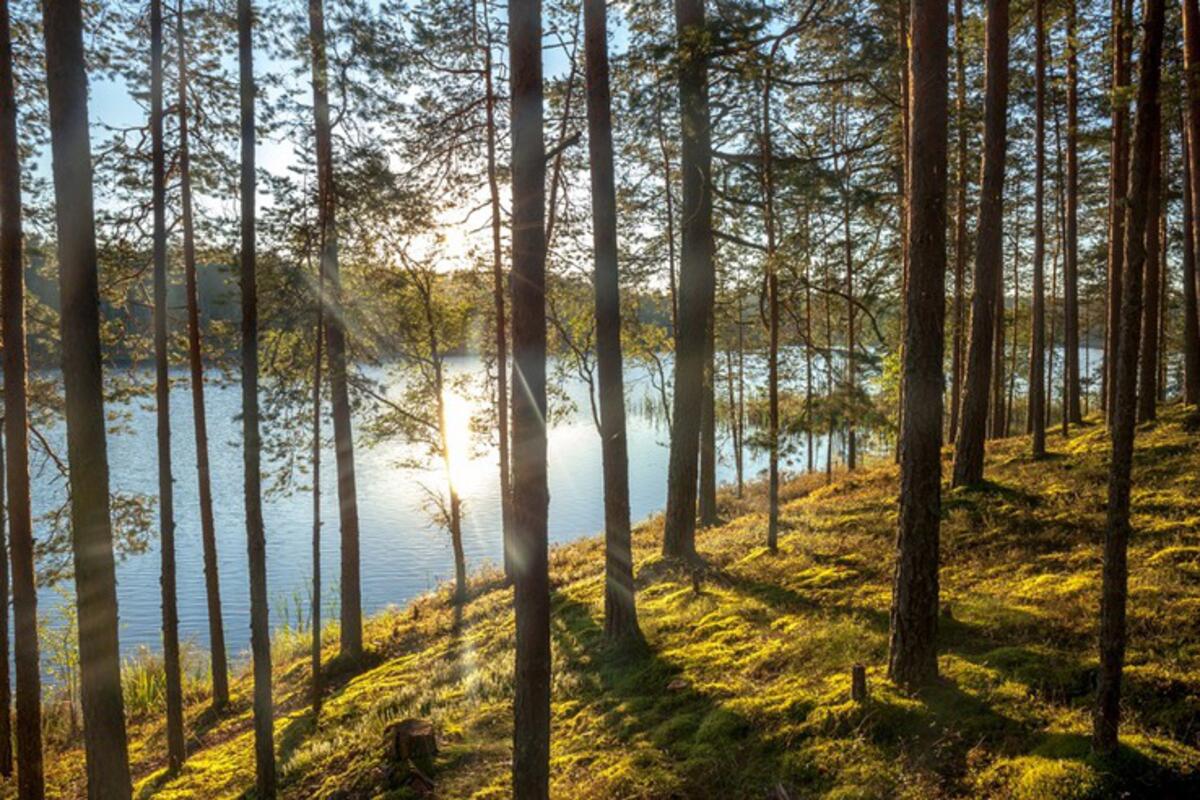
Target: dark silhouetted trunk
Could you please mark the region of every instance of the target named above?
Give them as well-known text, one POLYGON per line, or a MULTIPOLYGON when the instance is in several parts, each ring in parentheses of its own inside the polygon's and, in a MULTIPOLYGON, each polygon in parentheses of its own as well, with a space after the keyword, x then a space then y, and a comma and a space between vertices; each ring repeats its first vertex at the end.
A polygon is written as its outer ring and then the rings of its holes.
POLYGON ((1130 489, 1136 415, 1135 403, 1142 295, 1142 272, 1144 264, 1152 161, 1159 134, 1159 91, 1164 19, 1163 0, 1146 0, 1143 21, 1144 36, 1129 175, 1129 189, 1123 205, 1127 208, 1125 235, 1123 285, 1126 291, 1121 307, 1120 330, 1116 353, 1115 402, 1110 408, 1112 444, 1108 489, 1107 520, 1104 543, 1099 646, 1100 663, 1092 747, 1104 756, 1117 752, 1120 711, 1121 683, 1126 643, 1127 551, 1130 532, 1130 489))
POLYGON ((151 53, 151 104, 150 119, 152 146, 153 286, 154 308, 153 317, 156 385, 157 452, 160 536, 163 648, 166 705, 166 728, 168 751, 168 772, 177 772, 186 758, 183 728, 183 708, 176 591, 175 532, 170 436, 170 381, 168 359, 168 329, 165 183, 165 151, 163 137, 163 25, 161 0, 150 0, 151 53))
POLYGON ((595 316, 604 488, 606 585, 605 594, 605 633, 610 639, 622 642, 641 640, 637 618, 632 554, 623 368, 622 364, 617 221, 607 35, 606 0, 584 0, 588 133, 593 213, 593 243, 595 255, 595 316))
POLYGON ((697 505, 698 524, 704 528, 717 524, 716 487, 715 386, 715 307, 710 313, 706 325, 704 351, 703 393, 701 399, 701 413, 698 498, 697 505))
MULTIPOLYGON (((992 361, 992 375, 990 424, 988 438, 997 439, 1005 437, 1008 423, 1005 390, 1006 363, 1007 309, 1005 294, 1003 262, 997 273, 997 282, 992 361)), ((1015 222, 1015 241, 1019 243, 1020 221, 1019 216, 1015 222)), ((1014 262, 1017 247, 1014 244, 1014 262)))
MULTIPOLYGON (((492 291, 495 319, 494 342, 496 362, 496 394, 497 432, 504 571, 507 578, 512 579, 511 547, 512 515, 511 478, 509 448, 510 436, 509 423, 508 368, 506 314, 506 276, 503 265, 503 250, 501 237, 503 217, 500 201, 500 184, 497 161, 497 128, 495 116, 496 96, 494 85, 490 14, 487 0, 482 0, 483 40, 477 43, 483 50, 483 74, 485 86, 486 148, 492 251, 492 291)), ((476 35, 478 35, 478 19, 476 19, 476 35)))
POLYGON ((88 792, 90 800, 120 800, 131 797, 131 788, 121 680, 115 569, 110 511, 101 349, 99 335, 99 297, 84 47, 81 3, 77 0, 44 3, 43 12, 58 247, 62 359, 69 465, 69 497, 78 615, 80 668, 88 792))
POLYGON ((1112 71, 1113 82, 1112 91, 1113 102, 1111 127, 1108 260, 1107 322, 1101 405, 1111 422, 1111 411, 1115 394, 1115 374, 1117 362, 1117 344, 1120 327, 1126 211, 1123 204, 1129 179, 1128 163, 1129 147, 1127 87, 1130 81, 1130 57, 1132 37, 1130 7, 1133 0, 1112 0, 1111 15, 1113 24, 1112 39, 1113 64, 1112 71))
POLYGON ((782 38, 775 43, 767 58, 763 78, 762 113, 762 172, 764 203, 764 219, 767 243, 765 262, 766 274, 768 346, 768 406, 767 445, 769 457, 768 470, 768 521, 767 544, 772 553, 777 550, 779 522, 779 307, 775 220, 775 196, 771 104, 772 80, 772 67, 778 48, 782 42, 782 38))
POLYGON ((1046 85, 1044 0, 1034 0, 1035 34, 1035 207, 1033 269, 1031 292, 1031 327, 1028 387, 1029 393, 1027 420, 1032 434, 1032 454, 1035 459, 1046 454, 1045 439, 1046 428, 1045 331, 1045 170, 1046 85))
MULTIPOLYGON (((551 663, 547 523, 548 510, 546 412, 545 223, 545 168, 543 122, 542 13, 540 0, 511 0, 508 4, 512 135, 512 332, 515 376, 512 398, 512 454, 514 603, 516 622, 516 650, 514 719, 513 795, 516 800, 545 800, 549 794, 550 706, 551 663)), ((690 484, 695 492, 695 473, 690 484)))
POLYGON ((178 157, 188 325, 188 347, 197 470, 199 489, 199 504, 207 606, 212 680, 212 706, 217 709, 225 708, 229 699, 227 657, 223 625, 210 468, 204 385, 204 366, 202 354, 190 157, 188 74, 183 5, 181 0, 177 16, 178 90, 177 106, 179 146, 178 157))
POLYGON ((938 604, 938 573, 940 512, 946 245, 947 91, 947 5, 939 0, 912 0, 909 78, 911 89, 908 203, 909 279, 905 299, 907 319, 903 367, 904 409, 901 437, 899 524, 890 631, 888 675, 898 684, 911 689, 933 680, 937 674, 936 639, 938 604))
POLYGON ((319 196, 319 225, 321 232, 321 270, 325 286, 322 299, 328 308, 325 326, 332 408, 341 536, 340 637, 341 654, 353 658, 359 657, 363 648, 358 514, 351 412, 347 382, 346 338, 338 255, 338 239, 336 219, 336 190, 333 166, 332 131, 328 98, 328 75, 325 32, 322 0, 309 0, 309 11, 316 148, 319 196))
POLYGON ((1003 260, 1003 200, 1006 151, 1008 78, 1008 0, 989 0, 987 4, 984 143, 980 190, 980 206, 975 247, 974 290, 960 432, 956 442, 953 478, 954 486, 973 484, 982 480, 990 396, 993 392, 993 370, 999 371, 1000 363, 995 362, 994 343, 1003 313, 1002 286, 1003 260))
POLYGON ((956 190, 954 230, 954 287, 953 308, 951 398, 949 411, 948 440, 954 444, 957 433, 961 403, 965 341, 965 315, 964 284, 967 265, 967 193, 968 185, 967 148, 968 124, 966 119, 965 46, 963 11, 963 0, 955 0, 954 6, 956 99, 955 106, 956 130, 956 190))
POLYGON ((261 800, 273 800, 276 794, 276 776, 273 743, 273 716, 271 650, 267 588, 266 553, 261 491, 261 444, 258 396, 258 321, 256 259, 255 84, 253 66, 253 17, 252 0, 238 0, 238 21, 241 165, 240 178, 241 212, 241 275, 242 315, 241 330, 244 491, 250 589, 251 645, 253 665, 253 715, 254 719, 257 797, 261 800))
POLYGON ((1139 422, 1154 420, 1156 416, 1158 389, 1161 283, 1164 255, 1160 240, 1160 218, 1163 212, 1163 172, 1164 144, 1161 130, 1166 127, 1159 118, 1160 131, 1151 160, 1146 212, 1147 216, 1144 245, 1145 259, 1143 270, 1143 302, 1140 339, 1139 372, 1139 386, 1137 394, 1137 416, 1139 422))
POLYGON ((711 158, 704 0, 674 0, 679 53, 679 86, 682 136, 681 157, 682 189, 682 244, 673 407, 663 551, 666 556, 694 557, 698 457, 702 404, 695 399, 702 396, 707 348, 705 340, 713 306, 715 276, 712 212, 711 158))
POLYGON ((1192 162, 1192 148, 1187 131, 1187 119, 1184 115, 1181 142, 1183 166, 1183 252, 1182 256, 1183 308, 1184 402, 1189 405, 1200 403, 1200 320, 1198 313, 1196 275, 1196 231, 1193 195, 1191 187, 1194 166, 1192 162))
POLYGON ((26 335, 25 331, 22 208, 12 40, 8 0, 0 0, 0 288, 4 389, 4 452, 13 610, 13 641, 16 694, 16 741, 17 787, 19 800, 40 800, 44 795, 42 744, 40 667, 38 633, 37 596, 30 489, 26 335))
MULTIPOLYGON (((321 504, 321 420, 323 367, 324 308, 319 300, 316 306, 316 320, 314 328, 314 349, 312 403, 312 533, 311 540, 312 562, 312 605, 311 612, 312 624, 310 654, 311 675, 311 702, 314 718, 319 717, 322 703, 322 627, 321 604, 322 595, 321 550, 322 509, 321 504)), ((318 294, 323 293, 324 282, 318 274, 318 294)))
POLYGON ((1066 53, 1067 57, 1066 80, 1067 129, 1066 133, 1065 210, 1063 261, 1064 341, 1064 433, 1069 425, 1078 425, 1082 423, 1079 353, 1080 349, 1079 324, 1078 222, 1079 212, 1078 107, 1078 54, 1076 0, 1068 0, 1066 15, 1066 53))
MULTIPOLYGON (((0 776, 7 778, 11 777, 13 769, 12 734, 12 705, 9 642, 9 614, 8 610, 9 584, 8 553, 5 534, 5 521, 4 504, 0 502, 0 596, 4 601, 2 612, 0 616, 0 776)), ((0 434, 0 486, 4 481, 3 435, 0 434)))

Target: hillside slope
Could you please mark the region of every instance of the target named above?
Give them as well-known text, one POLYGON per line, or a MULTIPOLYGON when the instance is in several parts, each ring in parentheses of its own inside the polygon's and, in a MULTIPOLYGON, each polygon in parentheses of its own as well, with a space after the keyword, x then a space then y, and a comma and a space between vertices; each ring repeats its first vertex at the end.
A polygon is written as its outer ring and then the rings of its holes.
MULTIPOLYGON (((661 522, 653 519, 636 530, 639 611, 651 647, 639 657, 620 657, 602 645, 602 545, 596 538, 558 549, 552 555, 554 664, 552 796, 573 798, 842 798, 1200 796, 1200 453, 1180 411, 1168 411, 1158 425, 1140 429, 1135 479, 1128 664, 1123 749, 1113 762, 1095 761, 1088 752, 1108 442, 1099 425, 1049 442, 1052 457, 1033 463, 1021 438, 991 448, 987 489, 947 491, 944 505, 940 684, 916 697, 899 693, 884 680, 897 476, 891 464, 869 468, 826 487, 802 478, 787 486, 780 553, 767 553, 761 498, 726 503, 727 524, 700 534, 699 546, 711 565, 696 592, 692 577, 656 555, 661 522), (863 705, 849 701, 850 669, 856 661, 868 664, 870 697, 863 705)), ((501 798, 509 795, 513 631, 510 594, 493 573, 476 577, 474 595, 458 621, 443 592, 372 620, 367 630, 374 657, 356 676, 346 667, 329 692, 318 726, 306 708, 307 665, 301 649, 278 653, 276 739, 285 798, 400 798, 413 790, 395 788, 384 740, 387 723, 411 716, 433 721, 442 745, 432 772, 438 798, 501 798)), ((213 721, 198 703, 189 718, 195 748, 183 773, 169 781, 161 774, 162 732, 157 721, 135 724, 133 749, 140 798, 240 797, 254 783, 247 681, 241 679, 233 713, 213 721)), ((73 751, 51 757, 52 780, 64 797, 77 792, 82 755, 73 751)))

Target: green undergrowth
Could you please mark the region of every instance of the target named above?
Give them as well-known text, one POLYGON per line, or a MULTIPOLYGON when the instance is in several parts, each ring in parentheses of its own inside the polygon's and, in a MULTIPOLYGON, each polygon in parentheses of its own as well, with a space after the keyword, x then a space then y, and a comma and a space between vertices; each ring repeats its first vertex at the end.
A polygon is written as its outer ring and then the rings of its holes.
MULTIPOLYGON (((726 523, 697 537, 707 564, 697 593, 691 572, 658 556, 661 520, 650 520, 635 531, 639 612, 648 647, 634 654, 613 651, 603 641, 602 542, 593 538, 552 551, 553 727, 551 796, 566 798, 1068 798, 1200 796, 1200 453, 1180 411, 1168 410, 1160 423, 1139 428, 1130 565, 1129 636, 1121 751, 1111 760, 1089 753, 1108 440, 1098 424, 1048 439, 1052 456, 1033 462, 1023 438, 990 447, 987 486, 944 491, 940 682, 913 696, 897 691, 885 678, 897 477, 895 466, 879 464, 833 482, 799 478, 787 486, 779 553, 764 548, 766 522, 761 493, 723 500, 726 523), (862 704, 849 700, 851 666, 866 663, 870 695, 862 704)), ((307 710, 308 661, 301 653, 276 665, 276 746, 284 798, 404 798, 406 790, 387 788, 384 730, 390 721, 415 716, 433 721, 442 745, 432 775, 441 798, 508 798, 514 632, 510 591, 493 571, 475 575, 470 601, 457 614, 444 591, 371 619, 366 632, 372 653, 362 664, 335 664, 319 721, 307 710)), ((181 775, 163 775, 163 730, 156 719, 134 720, 131 749, 139 798, 204 798, 254 796, 248 677, 237 680, 232 708, 217 716, 197 701, 187 716, 192 752, 181 775)), ((83 756, 73 748, 48 759, 51 784, 62 797, 79 793, 83 756)))

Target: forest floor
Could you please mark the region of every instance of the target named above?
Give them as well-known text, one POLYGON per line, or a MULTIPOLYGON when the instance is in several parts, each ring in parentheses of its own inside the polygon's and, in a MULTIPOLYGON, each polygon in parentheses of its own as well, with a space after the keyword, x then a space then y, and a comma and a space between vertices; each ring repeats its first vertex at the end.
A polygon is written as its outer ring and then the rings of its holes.
MULTIPOLYGON (((1135 535, 1130 550, 1129 648, 1124 685, 1122 747, 1115 759, 1099 760, 1089 754, 1108 449, 1107 433, 1098 425, 1048 437, 1051 457, 1033 462, 1024 437, 991 446, 985 488, 944 493, 939 683, 913 697, 897 691, 885 678, 898 471, 892 464, 876 464, 824 487, 822 479, 800 478, 785 486, 779 553, 767 552, 761 489, 742 500, 724 498, 725 524, 699 533, 698 545, 709 566, 697 593, 690 574, 658 556, 661 519, 648 520, 635 533, 639 614, 649 647, 634 657, 609 651, 602 637, 602 540, 588 539, 552 551, 553 724, 551 796, 558 798, 998 798, 1200 797, 1200 448, 1182 409, 1167 409, 1158 423, 1139 427, 1133 499, 1135 535), (864 704, 849 699, 851 666, 867 664, 870 696, 864 704)), ((369 660, 332 676, 318 725, 307 706, 309 669, 302 638, 276 647, 276 746, 284 798, 403 798, 413 791, 386 786, 403 773, 389 768, 384 729, 395 720, 414 716, 434 723, 441 748, 430 772, 439 798, 509 797, 514 637, 510 591, 493 571, 475 575, 472 596, 458 620, 445 590, 368 621, 369 660)), ((157 719, 133 722, 131 748, 139 798, 251 797, 254 773, 248 675, 241 677, 230 712, 214 719, 199 699, 187 716, 193 751, 182 773, 170 780, 162 773, 163 729, 157 719)), ((71 750, 48 757, 50 784, 68 798, 81 789, 82 752, 71 750)))

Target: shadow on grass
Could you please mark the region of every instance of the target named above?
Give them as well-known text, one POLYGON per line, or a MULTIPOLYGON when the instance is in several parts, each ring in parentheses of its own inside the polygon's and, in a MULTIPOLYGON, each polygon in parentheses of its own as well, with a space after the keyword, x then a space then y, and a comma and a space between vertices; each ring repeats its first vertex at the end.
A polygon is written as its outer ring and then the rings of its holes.
POLYGON ((586 703, 607 733, 627 742, 634 739, 647 741, 669 757, 692 791, 715 797, 759 796, 749 789, 758 783, 765 792, 776 770, 777 748, 763 741, 750 721, 724 707, 719 700, 693 687, 678 667, 647 646, 623 652, 609 646, 589 607, 560 593, 553 594, 552 634, 559 653, 554 670, 573 674, 573 700, 586 703))

